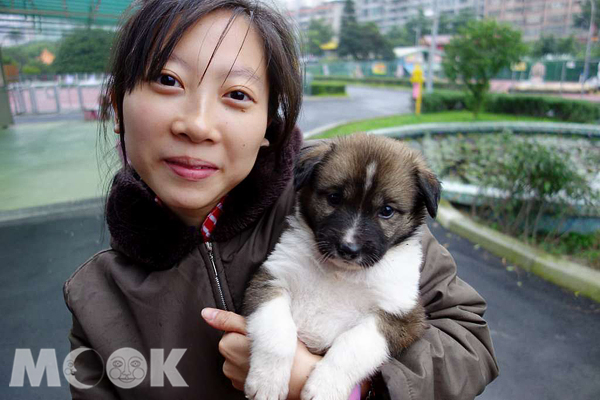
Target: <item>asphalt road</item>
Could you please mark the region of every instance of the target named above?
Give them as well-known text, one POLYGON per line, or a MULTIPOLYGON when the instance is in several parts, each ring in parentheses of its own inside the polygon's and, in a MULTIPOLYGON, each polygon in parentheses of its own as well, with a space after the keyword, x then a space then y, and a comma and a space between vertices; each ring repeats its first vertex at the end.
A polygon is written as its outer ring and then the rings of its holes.
MULTIPOLYGON (((502 375, 478 398, 488 400, 513 399, 597 399, 600 392, 600 347, 597 340, 600 329, 600 308, 597 304, 564 291, 536 277, 503 264, 501 260, 433 223, 431 227, 438 240, 449 248, 457 263, 460 277, 472 285, 487 299, 489 307, 485 316, 491 328, 502 375)), ((0 224, 0 283, 3 289, 0 295, 0 312, 3 318, 0 352, 0 399, 65 399, 68 395, 68 389, 63 378, 61 388, 48 388, 44 379, 41 387, 33 388, 26 382, 24 388, 8 388, 16 348, 30 348, 36 360, 40 349, 55 349, 59 365, 69 351, 67 337, 70 321, 70 315, 64 304, 61 287, 63 283, 77 267, 90 256, 107 245, 107 234, 98 208, 0 224)))
POLYGON ((354 86, 347 86, 348 98, 309 98, 305 99, 298 123, 301 129, 306 132, 316 128, 335 123, 348 121, 410 112, 411 102, 411 92, 403 90, 354 86))

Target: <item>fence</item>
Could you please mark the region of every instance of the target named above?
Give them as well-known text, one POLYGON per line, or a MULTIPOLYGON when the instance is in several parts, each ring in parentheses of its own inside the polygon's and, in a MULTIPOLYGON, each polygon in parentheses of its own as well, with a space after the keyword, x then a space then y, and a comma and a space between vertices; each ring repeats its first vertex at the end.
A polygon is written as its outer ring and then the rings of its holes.
MULTIPOLYGON (((407 76, 407 71, 398 71, 402 68, 403 62, 399 61, 371 61, 331 62, 308 65, 306 67, 306 71, 315 76, 325 75, 328 76, 359 77, 398 77, 402 75, 407 76)), ((534 65, 540 62, 545 66, 545 72, 543 80, 546 82, 579 82, 583 73, 585 61, 563 60, 529 60, 524 63, 526 68, 522 71, 513 71, 507 68, 499 73, 494 79, 503 80, 529 80, 531 76, 531 70, 534 65)), ((598 67, 600 60, 591 60, 589 67, 588 78, 596 77, 598 72, 598 67)), ((434 70, 435 76, 439 78, 443 78, 443 72, 440 65, 435 65, 434 70)), ((421 66, 426 70, 427 66, 425 61, 421 66)))
POLYGON ((69 85, 54 83, 45 83, 19 84, 9 85, 9 95, 11 110, 14 115, 59 113, 73 111, 96 111, 99 106, 102 83, 82 83, 69 85))

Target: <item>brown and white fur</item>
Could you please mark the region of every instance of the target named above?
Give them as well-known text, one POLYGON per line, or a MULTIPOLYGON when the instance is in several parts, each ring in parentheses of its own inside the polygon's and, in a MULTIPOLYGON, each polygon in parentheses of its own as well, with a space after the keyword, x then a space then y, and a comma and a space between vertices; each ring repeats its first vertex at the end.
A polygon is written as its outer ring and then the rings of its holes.
POLYGON ((295 182, 299 190, 295 215, 289 217, 289 226, 272 253, 253 278, 246 293, 244 308, 251 345, 250 369, 245 386, 246 396, 251 399, 286 399, 297 337, 314 353, 325 354, 311 373, 302 391, 302 399, 347 400, 354 386, 373 374, 392 356, 419 338, 425 329, 423 309, 419 302, 419 280, 422 257, 420 234, 427 212, 435 218, 441 186, 417 152, 398 141, 387 138, 361 134, 318 143, 304 151, 297 164, 295 182))

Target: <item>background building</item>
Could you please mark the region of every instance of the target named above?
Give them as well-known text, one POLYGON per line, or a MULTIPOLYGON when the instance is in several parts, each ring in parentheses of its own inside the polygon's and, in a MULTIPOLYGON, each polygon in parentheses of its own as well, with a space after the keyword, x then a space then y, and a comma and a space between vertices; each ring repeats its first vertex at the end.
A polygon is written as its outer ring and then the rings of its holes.
POLYGON ((335 36, 337 37, 339 34, 345 1, 341 0, 335 0, 333 1, 325 2, 316 6, 308 7, 300 7, 297 9, 289 12, 289 14, 295 21, 301 30, 305 32, 307 31, 311 20, 323 19, 325 23, 332 27, 335 36))
MULTIPOLYGON (((417 16, 420 10, 427 12, 432 12, 434 5, 432 0, 355 0, 357 19, 360 22, 375 22, 384 33, 395 25, 403 25, 409 20, 417 16)), ((439 14, 457 14, 461 12, 469 11, 476 15, 483 15, 483 0, 437 0, 439 14)))
MULTIPOLYGON (((412 18, 417 16, 420 10, 427 12, 433 10, 433 0, 354 0, 357 20, 359 23, 370 22, 375 22, 382 32, 386 32, 396 25, 403 25, 412 18)), ((301 30, 306 31, 311 19, 323 19, 332 26, 335 36, 339 33, 345 0, 334 0, 328 2, 324 2, 319 5, 310 7, 301 7, 290 12, 291 17, 295 19, 301 30)), ((457 14, 463 11, 470 11, 475 15, 483 15, 484 0, 438 0, 438 9, 440 13, 447 13, 457 14)))
POLYGON ((581 12, 581 4, 586 0, 485 0, 484 16, 508 23, 521 30, 525 41, 533 41, 538 39, 543 35, 547 36, 552 35, 556 37, 565 37, 572 35, 582 39, 586 37, 588 31, 573 27, 574 17, 581 12))

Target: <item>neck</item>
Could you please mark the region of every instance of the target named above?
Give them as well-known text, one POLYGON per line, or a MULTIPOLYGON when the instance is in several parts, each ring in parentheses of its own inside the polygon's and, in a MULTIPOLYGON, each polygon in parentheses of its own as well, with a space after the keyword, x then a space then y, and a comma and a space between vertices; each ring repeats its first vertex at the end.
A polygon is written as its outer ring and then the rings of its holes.
POLYGON ((168 207, 180 220, 188 226, 193 227, 200 228, 205 220, 207 216, 214 208, 219 202, 214 202, 200 209, 192 210, 185 209, 172 207, 168 207))

